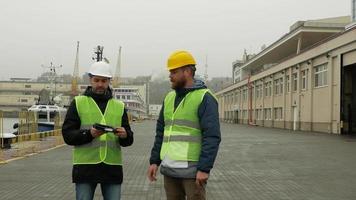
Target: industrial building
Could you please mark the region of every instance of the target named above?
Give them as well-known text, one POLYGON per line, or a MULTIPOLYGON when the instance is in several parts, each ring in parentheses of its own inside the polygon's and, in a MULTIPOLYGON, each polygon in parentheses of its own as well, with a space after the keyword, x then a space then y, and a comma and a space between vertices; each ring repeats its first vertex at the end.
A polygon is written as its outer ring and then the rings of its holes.
MULTIPOLYGON (((61 97, 54 100, 60 101, 55 103, 65 106, 68 106, 72 98, 71 94, 72 90, 72 84, 68 83, 57 83, 53 85, 49 83, 39 82, 34 82, 29 79, 21 78, 14 78, 9 81, 0 81, 0 110, 8 112, 26 110, 40 101, 48 102, 50 97, 61 97), (50 94, 51 90, 53 94, 50 94)), ((127 106, 133 108, 133 112, 136 113, 136 108, 140 108, 141 116, 143 111, 146 115, 145 108, 147 103, 146 100, 146 85, 145 84, 141 85, 121 85, 118 87, 113 89, 115 94, 114 95, 118 92, 125 91, 126 93, 119 98, 129 96, 134 96, 136 97, 127 101, 137 101, 138 105, 131 106, 131 102, 127 102, 127 106)), ((87 84, 78 84, 78 94, 82 94, 87 87, 87 84)))
MULTIPOLYGON (((313 131, 339 134, 356 133, 356 127, 356 111, 356 96, 351 94, 356 94, 356 34, 355 17, 346 16, 342 17, 303 21, 299 21, 292 25, 289 32, 270 45, 262 48, 261 52, 255 55, 250 55, 245 52, 242 59, 233 62, 233 84, 216 93, 219 103, 219 111, 221 121, 296 130, 313 131)), ((353 13, 355 10, 355 1, 353 0, 353 13)))

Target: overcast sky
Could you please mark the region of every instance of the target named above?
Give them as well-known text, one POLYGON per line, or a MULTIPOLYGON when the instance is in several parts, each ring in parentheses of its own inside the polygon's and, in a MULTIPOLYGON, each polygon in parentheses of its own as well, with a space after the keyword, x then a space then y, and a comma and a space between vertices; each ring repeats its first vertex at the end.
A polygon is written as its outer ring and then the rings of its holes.
POLYGON ((198 63, 198 73, 203 75, 206 55, 208 56, 208 77, 231 76, 231 63, 235 60, 241 58, 245 48, 248 53, 257 53, 263 44, 269 45, 289 31, 289 26, 299 20, 307 20, 350 15, 351 9, 351 4, 350 0, 252 0, 103 0, 99 1, 81 0, 14 0, 8 1, 0 0, 0 24, 1 30, 0 45, 1 51, 0 55, 1 81, 13 77, 27 77, 34 78, 46 71, 41 65, 48 65, 51 61, 56 65, 64 65, 56 71, 60 74, 72 74, 74 65, 76 48, 76 41, 80 41, 80 74, 84 73, 92 62, 93 48, 98 45, 104 45, 104 56, 110 60, 112 65, 116 66, 119 46, 122 46, 122 75, 126 77, 159 73, 165 69, 167 56, 176 49, 185 49, 191 51, 198 63))

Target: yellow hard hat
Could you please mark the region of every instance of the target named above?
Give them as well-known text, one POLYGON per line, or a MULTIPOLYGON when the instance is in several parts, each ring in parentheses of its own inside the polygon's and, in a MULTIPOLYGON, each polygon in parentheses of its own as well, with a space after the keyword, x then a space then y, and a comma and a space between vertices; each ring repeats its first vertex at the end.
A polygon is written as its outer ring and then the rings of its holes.
POLYGON ((195 59, 193 57, 188 51, 180 50, 172 53, 169 57, 167 62, 167 66, 168 70, 172 70, 178 68, 188 65, 196 65, 195 59))

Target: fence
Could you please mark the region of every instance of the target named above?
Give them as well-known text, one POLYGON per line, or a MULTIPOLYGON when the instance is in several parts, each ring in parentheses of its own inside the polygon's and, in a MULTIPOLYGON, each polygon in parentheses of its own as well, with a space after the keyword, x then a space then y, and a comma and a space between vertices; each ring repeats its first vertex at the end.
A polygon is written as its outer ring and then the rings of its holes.
POLYGON ((37 124, 35 116, 32 112, 19 112, 19 118, 18 131, 16 137, 12 138, 5 138, 3 131, 3 113, 4 112, 0 111, 0 143, 1 147, 0 152, 0 163, 6 163, 6 161, 17 157, 22 157, 29 154, 42 152, 42 151, 64 144, 64 142, 61 133, 61 123, 60 117, 54 118, 55 124, 55 130, 48 131, 42 132, 37 132, 37 124), (5 148, 5 142, 10 144, 12 148, 5 148))

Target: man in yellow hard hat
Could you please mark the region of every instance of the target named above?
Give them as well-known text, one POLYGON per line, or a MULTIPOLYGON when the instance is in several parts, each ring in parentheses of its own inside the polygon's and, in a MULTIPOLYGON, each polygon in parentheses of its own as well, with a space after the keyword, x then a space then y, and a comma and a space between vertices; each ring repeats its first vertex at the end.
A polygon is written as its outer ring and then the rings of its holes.
POLYGON ((118 200, 121 196, 121 186, 123 178, 122 159, 121 147, 130 146, 133 142, 133 133, 130 127, 126 111, 123 102, 113 98, 112 90, 109 86, 112 76, 110 64, 100 61, 92 64, 88 73, 90 81, 89 85, 82 96, 76 96, 70 105, 62 129, 62 134, 65 142, 69 145, 74 146, 73 155, 73 161, 72 180, 75 184, 76 196, 76 200, 92 200, 98 183, 100 184, 104 199, 111 200, 118 200))
POLYGON ((206 199, 206 194, 205 187, 216 157, 221 139, 219 119, 218 116, 218 104, 216 98, 207 88, 203 82, 194 78, 196 61, 188 51, 176 51, 169 56, 167 64, 170 75, 169 75, 173 91, 169 92, 165 98, 157 121, 155 141, 151 152, 150 165, 148 171, 148 177, 150 181, 155 181, 158 167, 161 166, 160 171, 164 176, 164 186, 168 200, 200 200, 206 199))

